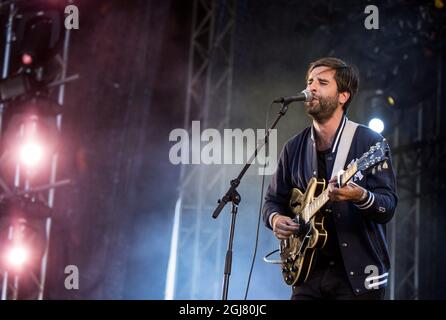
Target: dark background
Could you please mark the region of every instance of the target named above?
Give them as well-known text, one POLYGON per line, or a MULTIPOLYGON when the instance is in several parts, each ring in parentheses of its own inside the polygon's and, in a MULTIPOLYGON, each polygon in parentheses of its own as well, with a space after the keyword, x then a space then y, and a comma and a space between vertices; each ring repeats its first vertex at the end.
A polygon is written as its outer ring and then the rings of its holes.
MULTIPOLYGON (((80 12, 80 30, 72 30, 68 62, 68 74, 80 74, 80 79, 67 85, 63 109, 62 140, 59 175, 74 179, 75 185, 57 190, 46 298, 55 299, 163 299, 175 204, 177 198, 180 168, 169 163, 169 134, 174 128, 183 128, 193 1, 117 0, 76 1, 80 12), (63 287, 65 265, 77 265, 80 272, 80 289, 69 291, 63 287)), ((330 1, 248 0, 238 2, 234 40, 233 96, 230 128, 263 128, 268 104, 276 96, 291 95, 305 87, 304 75, 309 62, 323 56, 337 56, 358 66, 361 77, 360 93, 352 105, 349 115, 352 120, 366 123, 370 112, 367 96, 379 89, 392 94, 397 103, 390 116, 387 137, 393 138, 392 126, 402 122, 401 140, 411 141, 412 123, 418 121, 412 109, 421 103, 426 104, 423 120, 427 138, 436 141, 446 135, 443 129, 437 136, 429 136, 428 128, 436 120, 444 122, 444 109, 437 115, 435 107, 438 103, 444 107, 444 33, 445 9, 436 9, 433 1, 380 1, 375 3, 380 10, 380 30, 366 30, 364 8, 370 1, 330 1)), ((446 261, 441 245, 445 240, 444 200, 438 196, 444 188, 443 182, 427 201, 437 203, 429 212, 436 219, 423 220, 421 234, 420 298, 431 299, 446 298, 446 279, 440 268, 446 261)), ((257 168, 252 168, 239 190, 243 197, 237 227, 230 298, 243 299, 255 236, 261 178, 256 174, 257 168)), ((261 239, 249 297, 255 299, 287 299, 290 291, 281 281, 278 269, 262 262, 261 257, 278 246, 269 232, 261 226, 261 239)), ((296 105, 279 124, 279 150, 283 143, 311 122, 296 105)), ((428 193, 431 175, 441 175, 444 167, 437 163, 423 180, 423 187, 428 193)), ((228 184, 237 171, 238 166, 229 166, 228 184)), ((2 40, 5 15, 2 11, 2 40)), ((230 219, 227 212, 218 219, 230 219)), ((444 153, 444 140, 438 150, 444 153)))

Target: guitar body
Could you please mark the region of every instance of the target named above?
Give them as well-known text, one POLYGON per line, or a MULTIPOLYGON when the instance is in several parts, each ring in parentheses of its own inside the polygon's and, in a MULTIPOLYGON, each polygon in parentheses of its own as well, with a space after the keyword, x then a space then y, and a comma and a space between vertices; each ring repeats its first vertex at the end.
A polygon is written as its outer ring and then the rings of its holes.
POLYGON ((293 188, 290 203, 290 208, 295 216, 294 220, 302 226, 297 234, 293 234, 287 239, 280 242, 280 254, 282 262, 282 275, 285 281, 289 285, 297 285, 305 282, 309 275, 311 270, 315 253, 317 249, 324 247, 327 240, 327 233, 324 227, 324 216, 318 212, 313 219, 310 219, 308 207, 317 195, 318 187, 325 188, 325 182, 312 178, 309 183, 306 192, 303 194, 299 189, 293 188))

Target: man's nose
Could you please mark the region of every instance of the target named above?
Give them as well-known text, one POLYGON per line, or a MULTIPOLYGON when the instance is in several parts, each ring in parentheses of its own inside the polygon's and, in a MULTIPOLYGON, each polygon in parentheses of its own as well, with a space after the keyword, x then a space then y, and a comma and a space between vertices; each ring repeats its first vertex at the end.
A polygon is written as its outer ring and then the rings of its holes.
POLYGON ((310 84, 307 84, 307 88, 305 88, 313 93, 316 93, 317 91, 317 86, 314 82, 310 84))

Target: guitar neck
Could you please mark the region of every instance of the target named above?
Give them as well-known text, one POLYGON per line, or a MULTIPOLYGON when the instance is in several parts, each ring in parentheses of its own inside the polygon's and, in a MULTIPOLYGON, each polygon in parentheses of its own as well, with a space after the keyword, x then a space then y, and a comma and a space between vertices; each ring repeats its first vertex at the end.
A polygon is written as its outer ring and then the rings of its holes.
MULTIPOLYGON (((308 221, 313 218, 316 213, 329 201, 328 192, 329 194, 329 190, 327 187, 323 192, 310 203, 305 209, 308 210, 306 215, 305 216, 310 218, 306 221, 308 221)), ((356 174, 357 170, 358 172, 356 163, 355 161, 348 169, 342 173, 339 180, 340 180, 340 186, 338 187, 342 187, 356 174)))
POLYGON ((358 171, 357 164, 356 162, 355 162, 340 176, 340 186, 338 187, 343 187, 356 173, 358 171))

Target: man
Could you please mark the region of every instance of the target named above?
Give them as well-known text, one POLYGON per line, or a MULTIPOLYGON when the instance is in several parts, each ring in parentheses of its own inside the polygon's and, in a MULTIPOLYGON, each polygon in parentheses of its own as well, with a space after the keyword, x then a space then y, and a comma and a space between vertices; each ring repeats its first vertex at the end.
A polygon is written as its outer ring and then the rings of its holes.
POLYGON ((310 64, 307 74, 307 90, 312 91, 313 99, 305 104, 306 113, 312 118, 312 125, 288 141, 283 148, 276 171, 268 188, 263 209, 264 220, 267 227, 273 230, 275 236, 280 240, 285 240, 299 230, 299 225, 292 220, 293 215, 289 208, 290 192, 291 188, 297 188, 304 192, 310 179, 315 177, 329 182, 329 201, 324 208, 324 228, 328 233, 326 245, 316 252, 314 263, 308 278, 302 285, 293 286, 291 298, 296 300, 315 299, 383 299, 390 266, 385 233, 385 225, 393 216, 397 201, 395 176, 390 159, 374 174, 366 170, 355 175, 351 182, 341 188, 337 187, 335 179, 330 179, 336 157, 342 153, 347 153, 345 164, 340 169, 346 169, 347 165, 359 158, 384 137, 365 126, 354 124, 356 129, 352 135, 349 150, 338 150, 343 138, 343 132, 348 122, 346 114, 349 105, 357 91, 359 79, 355 68, 336 58, 322 58, 310 64))

